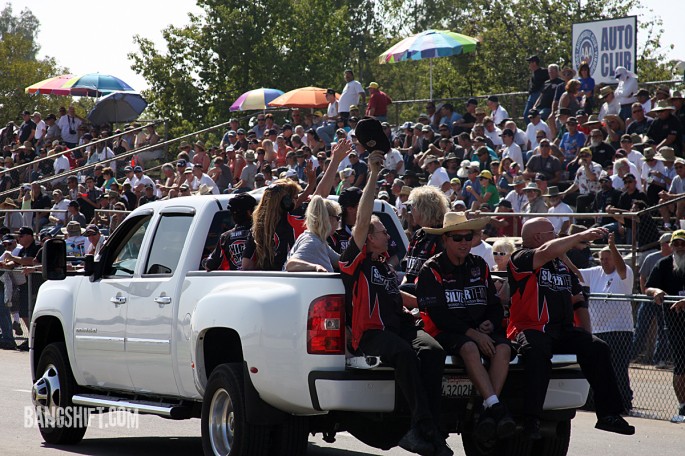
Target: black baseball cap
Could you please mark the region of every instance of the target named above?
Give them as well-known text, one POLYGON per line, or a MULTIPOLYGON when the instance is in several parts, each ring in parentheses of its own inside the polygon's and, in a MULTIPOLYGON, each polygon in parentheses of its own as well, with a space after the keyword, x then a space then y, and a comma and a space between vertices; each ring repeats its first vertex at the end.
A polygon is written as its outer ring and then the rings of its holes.
POLYGON ((536 55, 531 55, 525 60, 529 62, 534 62, 539 63, 540 61, 539 57, 536 55))
POLYGON ((34 233, 33 229, 27 226, 24 226, 20 227, 17 233, 19 235, 34 235, 34 233))
POLYGON ((358 205, 363 193, 361 189, 357 187, 350 187, 342 191, 338 199, 340 206, 344 208, 349 207, 354 207, 358 205))

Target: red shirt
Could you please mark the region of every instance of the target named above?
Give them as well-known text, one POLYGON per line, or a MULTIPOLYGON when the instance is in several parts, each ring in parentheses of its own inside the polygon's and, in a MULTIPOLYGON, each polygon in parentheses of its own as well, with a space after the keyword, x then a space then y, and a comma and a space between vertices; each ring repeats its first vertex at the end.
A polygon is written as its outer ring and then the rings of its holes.
POLYGON ((387 106, 392 103, 391 98, 386 94, 380 90, 376 90, 371 94, 367 108, 366 113, 367 117, 371 115, 371 109, 374 109, 373 116, 387 116, 387 106))

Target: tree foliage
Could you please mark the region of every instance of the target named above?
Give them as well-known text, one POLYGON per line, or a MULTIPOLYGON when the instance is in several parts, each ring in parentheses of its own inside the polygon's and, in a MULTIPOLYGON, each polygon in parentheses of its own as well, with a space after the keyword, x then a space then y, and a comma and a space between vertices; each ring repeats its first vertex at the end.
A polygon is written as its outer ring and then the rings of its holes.
POLYGON ((39 21, 27 8, 15 16, 9 3, 0 13, 0 59, 4 64, 0 69, 0 117, 4 120, 12 120, 21 122, 21 112, 25 110, 42 112, 44 117, 49 112, 57 112, 57 107, 71 103, 70 97, 50 97, 38 95, 29 95, 24 92, 25 87, 41 80, 67 72, 65 68, 60 68, 54 58, 37 59, 36 55, 39 49, 36 39, 39 29, 39 21))
MULTIPOLYGON (((638 0, 541 0, 531 2, 476 0, 436 0, 429 2, 410 0, 259 0, 252 2, 232 0, 197 0, 204 14, 189 17, 188 26, 167 28, 164 33, 168 51, 162 53, 147 39, 136 36, 140 52, 130 55, 134 69, 145 77, 151 87, 146 95, 155 114, 172 119, 172 124, 198 127, 227 120, 230 105, 242 92, 259 87, 274 87, 285 91, 308 85, 343 88, 342 69, 349 67, 354 69, 358 79, 365 83, 377 80, 394 99, 428 99, 430 62, 423 61, 381 65, 377 56, 403 37, 430 28, 447 29, 478 38, 480 43, 475 54, 433 59, 434 98, 463 97, 525 90, 528 76, 526 57, 536 53, 545 64, 571 65, 571 23, 623 16, 640 5, 638 0)), ((638 17, 639 25, 647 31, 648 40, 640 45, 638 68, 641 80, 667 77, 664 55, 659 51, 660 21, 644 22, 638 17)))

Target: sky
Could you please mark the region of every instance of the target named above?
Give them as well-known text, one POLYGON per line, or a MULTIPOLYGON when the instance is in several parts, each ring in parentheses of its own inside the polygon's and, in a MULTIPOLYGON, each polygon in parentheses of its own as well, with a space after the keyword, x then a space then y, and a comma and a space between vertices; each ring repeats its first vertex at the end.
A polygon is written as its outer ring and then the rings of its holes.
MULTIPOLYGON (((15 16, 27 6, 41 23, 37 41, 41 47, 38 57, 53 56, 61 66, 69 68, 73 74, 96 72, 114 75, 125 81, 136 90, 148 88, 144 78, 133 71, 127 54, 137 50, 132 37, 137 34, 153 41, 158 49, 165 49, 162 31, 169 25, 181 26, 188 23, 188 12, 201 13, 194 0, 117 0, 109 2, 94 0, 71 0, 61 3, 50 0, 0 0, 0 4, 11 3, 15 16)), ((643 0, 642 4, 652 9, 656 15, 661 17, 665 30, 662 39, 664 49, 672 43, 676 49, 667 52, 667 56, 674 59, 685 60, 685 29, 683 7, 683 0, 643 0)), ((638 34, 638 45, 646 40, 638 34)), ((39 81, 27 81, 27 86, 39 81)))

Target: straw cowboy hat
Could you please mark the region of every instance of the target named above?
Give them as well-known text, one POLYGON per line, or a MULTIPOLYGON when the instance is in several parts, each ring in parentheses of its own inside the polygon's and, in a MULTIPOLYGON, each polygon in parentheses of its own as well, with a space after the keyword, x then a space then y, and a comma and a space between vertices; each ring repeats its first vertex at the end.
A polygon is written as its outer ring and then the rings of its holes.
POLYGON ((655 156, 656 159, 662 161, 668 161, 673 162, 676 158, 674 149, 670 147, 666 146, 660 148, 658 152, 655 156))
POLYGON ((556 197, 560 196, 560 192, 557 186, 552 186, 548 187, 547 193, 546 193, 541 196, 546 197, 556 197))
POLYGON ((1 204, 0 202, 0 208, 3 208, 12 207, 16 209, 18 207, 17 205, 11 198, 7 197, 1 204))
POLYGON ((657 105, 649 112, 659 112, 669 110, 675 111, 675 107, 667 100, 661 100, 657 102, 657 105))
POLYGON ((452 231, 456 231, 469 230, 473 231, 482 229, 490 221, 490 217, 485 217, 469 220, 464 212, 447 212, 444 216, 442 228, 423 227, 423 229, 426 233, 433 234, 443 234, 452 231))
POLYGON ((598 116, 596 115, 590 115, 587 121, 581 125, 585 128, 591 126, 599 124, 601 124, 602 123, 598 120, 598 116))
POLYGON ((85 230, 81 228, 81 226, 79 222, 75 221, 70 221, 65 228, 62 228, 61 231, 62 233, 66 234, 71 237, 82 235, 85 230))
POLYGON ((624 120, 617 115, 613 114, 606 114, 604 118, 605 123, 607 123, 607 125, 610 120, 616 120, 619 124, 620 125, 619 130, 624 131, 625 129, 625 124, 624 120))

